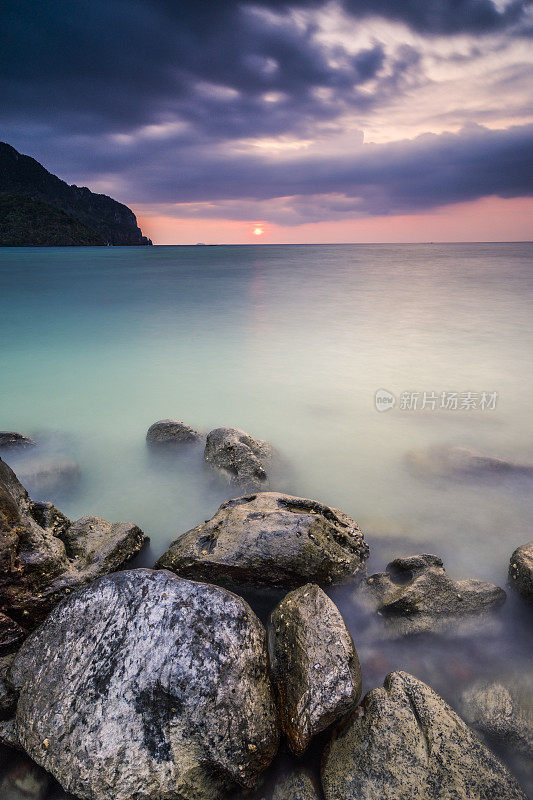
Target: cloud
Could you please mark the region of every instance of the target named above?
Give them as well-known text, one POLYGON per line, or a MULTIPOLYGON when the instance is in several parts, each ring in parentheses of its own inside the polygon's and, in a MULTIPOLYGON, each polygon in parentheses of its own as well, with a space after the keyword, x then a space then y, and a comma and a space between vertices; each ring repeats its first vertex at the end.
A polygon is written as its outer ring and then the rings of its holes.
POLYGON ((524 38, 531 33, 531 0, 265 0, 250 3, 233 0, 93 0, 81 3, 73 0, 21 0, 1 6, 0 110, 3 138, 37 158, 61 177, 109 192, 128 204, 177 204, 175 213, 239 218, 253 216, 295 224, 312 220, 399 213, 495 194, 518 197, 532 192, 530 169, 531 127, 512 125, 532 120, 527 107, 532 66, 524 38), (381 144, 362 143, 363 132, 381 144), (503 131, 468 125, 481 122, 503 131))
POLYGON ((234 219, 258 218, 266 221, 297 225, 306 222, 374 215, 405 214, 494 195, 506 198, 531 196, 533 192, 533 124, 498 132, 474 125, 457 134, 425 135, 401 142, 360 146, 353 154, 328 158, 310 155, 268 164, 255 157, 223 158, 199 163, 188 157, 180 162, 178 154, 175 172, 157 169, 157 164, 148 163, 143 170, 145 181, 136 202, 142 204, 157 203, 152 212, 179 217, 195 216, 234 219))
MULTIPOLYGON (((184 119, 205 133, 220 135, 250 134, 259 128, 280 133, 312 120, 335 119, 349 107, 364 109, 387 98, 392 91, 400 91, 404 71, 413 74, 418 67, 418 53, 411 47, 409 60, 378 42, 353 55, 341 44, 330 48, 319 40, 312 12, 333 13, 334 5, 314 0, 257 0, 254 5, 230 0, 181 0, 93 0, 81 4, 67 0, 22 0, 3 4, 0 19, 3 41, 0 50, 0 90, 2 95, 1 120, 23 122, 29 118, 76 133, 108 130, 118 132, 148 124, 184 119), (376 78, 378 85, 368 90, 367 84, 376 78), (306 23, 298 12, 310 12, 306 23), (277 103, 264 98, 277 96, 277 103)), ((489 0, 346 0, 341 4, 355 29, 368 17, 404 22, 415 30, 435 34, 500 32, 527 19, 528 0, 512 0, 504 5, 489 0)))

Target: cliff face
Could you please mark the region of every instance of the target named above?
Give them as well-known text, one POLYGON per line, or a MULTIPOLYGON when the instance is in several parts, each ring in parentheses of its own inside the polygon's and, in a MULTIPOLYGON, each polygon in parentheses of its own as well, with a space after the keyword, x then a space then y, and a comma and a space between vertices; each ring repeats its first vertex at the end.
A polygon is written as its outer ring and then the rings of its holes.
POLYGON ((76 244, 149 245, 151 241, 139 229, 135 215, 128 207, 105 195, 93 193, 87 188, 68 184, 49 172, 38 162, 29 156, 23 155, 6 143, 0 143, 0 195, 4 195, 4 201, 0 206, 0 245, 76 244), (17 197, 20 198, 20 214, 17 219, 17 197), (57 209, 65 215, 66 219, 57 214, 57 209), (42 207, 46 204, 49 208, 48 212, 42 207), (33 206, 28 200, 34 201, 33 206))

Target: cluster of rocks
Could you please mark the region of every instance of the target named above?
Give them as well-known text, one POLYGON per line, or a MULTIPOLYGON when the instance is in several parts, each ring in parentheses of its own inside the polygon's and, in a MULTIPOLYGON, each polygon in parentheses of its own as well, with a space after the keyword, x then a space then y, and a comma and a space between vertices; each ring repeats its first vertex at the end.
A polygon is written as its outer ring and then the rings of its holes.
MULTIPOLYGON (((38 630, 25 641, 10 666, 8 679, 17 701, 14 717, 0 725, 0 740, 23 749, 68 791, 87 800, 138 800, 175 796, 194 800, 214 800, 239 787, 250 788, 275 755, 282 730, 294 752, 302 753, 315 735, 337 722, 323 758, 321 779, 325 800, 423 797, 427 799, 497 797, 501 800, 526 800, 517 781, 456 713, 429 687, 404 671, 389 674, 383 688, 369 691, 360 708, 361 674, 355 648, 338 610, 317 585, 310 583, 288 594, 271 614, 266 631, 245 600, 225 589, 181 578, 163 570, 127 570, 100 579, 57 606, 38 630)), ((274 796, 309 800, 319 796, 311 777, 298 771, 276 788, 274 796)))
MULTIPOLYGON (((487 582, 450 579, 437 555, 423 554, 391 561, 386 572, 366 577, 367 544, 356 522, 343 512, 316 501, 264 490, 224 502, 212 518, 177 538, 152 569, 123 569, 147 539, 137 526, 87 517, 72 523, 51 503, 33 502, 11 469, 0 460, 0 743, 23 750, 68 792, 85 800, 151 800, 155 797, 212 800, 252 787, 275 756, 282 736, 293 753, 301 756, 320 735, 329 737, 321 764, 321 788, 305 767, 296 767, 276 783, 271 800, 396 800, 400 797, 525 800, 523 789, 466 722, 492 741, 510 740, 526 755, 532 751, 531 719, 521 711, 524 695, 495 685, 475 685, 460 699, 465 722, 430 687, 408 673, 396 671, 361 701, 363 678, 356 648, 339 610, 321 587, 356 578, 355 596, 397 636, 440 632, 454 620, 490 613, 505 601, 505 591, 487 582), (265 627, 240 593, 251 588, 289 591, 271 612, 265 627)), ((206 437, 206 460, 239 481, 260 480, 260 467, 269 451, 239 430, 217 429, 206 437)), ((153 445, 200 443, 201 435, 173 419, 154 424, 146 436, 153 445)), ((512 554, 510 581, 529 600, 533 581, 532 542, 512 554)))
POLYGON ((88 516, 72 522, 50 502, 33 502, 11 468, 0 459, 0 655, 7 653, 19 644, 31 630, 41 623, 54 606, 74 590, 108 573, 123 568, 148 539, 134 523, 110 523, 98 517, 88 516))
POLYGON ((151 425, 146 436, 147 443, 151 446, 168 448, 201 443, 205 440, 204 457, 205 463, 215 469, 230 484, 244 490, 252 490, 268 487, 269 479, 268 470, 273 460, 273 449, 268 442, 254 438, 240 429, 228 427, 220 427, 209 432, 205 437, 200 433, 181 421, 173 419, 164 419, 151 425))

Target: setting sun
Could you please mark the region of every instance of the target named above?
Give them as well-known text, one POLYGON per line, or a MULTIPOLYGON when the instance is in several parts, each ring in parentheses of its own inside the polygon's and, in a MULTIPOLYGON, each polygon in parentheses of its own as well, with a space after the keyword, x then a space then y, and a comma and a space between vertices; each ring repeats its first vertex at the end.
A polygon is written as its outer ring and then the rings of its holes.
POLYGON ((256 227, 253 232, 255 236, 259 236, 263 235, 264 231, 262 227, 256 227))

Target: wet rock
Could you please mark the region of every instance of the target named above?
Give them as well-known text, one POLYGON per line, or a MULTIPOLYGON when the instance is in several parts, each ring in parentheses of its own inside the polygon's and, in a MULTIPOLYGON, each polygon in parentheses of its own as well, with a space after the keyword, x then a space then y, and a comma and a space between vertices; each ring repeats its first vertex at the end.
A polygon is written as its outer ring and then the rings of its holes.
POLYGON ((288 594, 272 612, 268 627, 268 639, 272 676, 277 689, 281 723, 291 748, 297 754, 303 753, 313 737, 352 711, 360 697, 362 685, 360 666, 353 641, 336 606, 316 584, 308 584, 288 594))
POLYGON ((424 800, 478 800, 482 798, 497 798, 501 800, 527 800, 517 781, 451 708, 428 686, 405 672, 392 672, 386 679, 383 687, 369 692, 364 699, 361 713, 355 714, 348 725, 333 737, 324 757, 322 772, 322 783, 326 800, 398 800, 402 798, 420 798, 424 800))
POLYGON ((516 462, 501 458, 480 453, 465 447, 453 446, 435 446, 423 451, 412 451, 406 455, 406 463, 409 471, 417 477, 428 478, 441 478, 459 480, 470 479, 475 480, 491 478, 495 479, 511 475, 533 477, 533 464, 516 462))
POLYGON ((70 459, 64 459, 60 460, 36 458, 22 462, 16 466, 18 477, 32 495, 41 498, 60 492, 68 491, 77 485, 81 477, 81 471, 77 461, 70 459))
POLYGON ((173 419, 165 419, 158 421, 151 425, 146 434, 146 441, 151 445, 176 445, 196 442, 202 439, 201 434, 181 421, 173 419))
POLYGON ((271 800, 320 800, 320 796, 319 791, 316 787, 310 771, 295 764, 290 773, 279 777, 275 785, 271 798, 271 800))
POLYGON ((424 554, 411 557, 394 559, 387 567, 387 572, 372 575, 360 586, 360 593, 383 617, 389 629, 401 636, 431 631, 437 632, 445 629, 460 617, 482 613, 500 606, 506 599, 505 591, 493 584, 476 580, 453 580, 447 575, 441 559, 435 555, 424 554))
POLYGON ((510 584, 525 598, 530 601, 533 601, 533 540, 515 549, 510 559, 509 576, 510 584))
POLYGON ((124 566, 141 548, 147 539, 139 528, 131 523, 118 523, 113 525, 96 517, 86 517, 73 523, 51 503, 33 503, 10 467, 0 460, 0 655, 17 647, 28 631, 34 629, 60 600, 74 590, 94 579, 124 566))
POLYGON ((460 708, 462 715, 467 722, 490 739, 496 741, 501 745, 514 751, 519 751, 533 762, 533 675, 522 674, 495 680, 478 680, 462 692, 460 700, 460 708))
POLYGON ((65 790, 87 800, 151 800, 155 797, 181 797, 190 800, 216 800, 224 788, 233 785, 250 786, 275 755, 279 735, 274 698, 270 681, 264 628, 244 600, 220 588, 188 581, 165 572, 141 569, 122 572, 98 580, 57 607, 38 630, 26 640, 15 659, 10 673, 19 697, 15 718, 17 739, 30 756, 57 779, 65 790))
POLYGON ((0 779, 0 797, 4 800, 43 800, 46 796, 50 780, 45 771, 28 759, 20 758, 8 768, 0 779))
POLYGON ((204 457, 206 462, 212 466, 218 468, 227 479, 229 483, 251 490, 266 488, 268 484, 268 477, 267 470, 271 461, 273 452, 270 444, 264 441, 252 438, 249 434, 239 429, 222 427, 212 430, 207 436, 204 457))
POLYGON ((182 535, 172 543, 169 549, 156 564, 156 568, 165 568, 183 576, 231 586, 294 588, 308 582, 327 584, 338 582, 354 574, 364 572, 364 563, 368 555, 368 549, 357 523, 343 512, 314 501, 273 492, 265 492, 230 500, 222 504, 213 518, 182 535))
POLYGON ((36 442, 31 438, 21 433, 4 431, 0 431, 0 450, 20 450, 35 446, 36 442))

